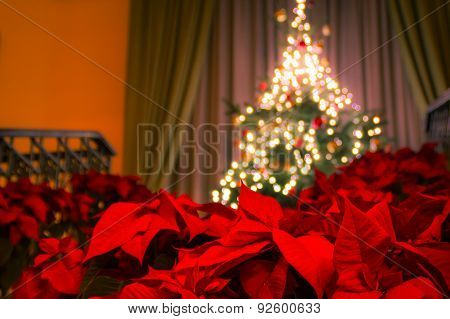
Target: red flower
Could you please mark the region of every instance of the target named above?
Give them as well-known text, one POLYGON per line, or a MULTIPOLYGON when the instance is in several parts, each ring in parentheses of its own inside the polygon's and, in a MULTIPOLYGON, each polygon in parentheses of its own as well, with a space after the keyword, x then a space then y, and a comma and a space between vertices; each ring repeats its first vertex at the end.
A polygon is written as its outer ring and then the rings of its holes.
POLYGON ((23 209, 17 206, 13 206, 8 209, 0 208, 0 226, 7 225, 9 226, 9 235, 12 245, 16 245, 19 243, 23 236, 38 241, 39 237, 39 225, 37 221, 32 217, 25 213, 23 209))
POLYGON ((286 285, 288 268, 288 264, 285 259, 282 257, 276 262, 265 260, 253 260, 246 263, 239 269, 240 278, 243 288, 250 298, 259 299, 278 299, 283 298, 286 285))
MULTIPOLYGON (((145 276, 137 280, 138 284, 134 284, 132 291, 136 294, 138 290, 150 298, 175 298, 179 297, 192 299, 212 297, 217 296, 225 288, 229 281, 197 268, 192 271, 185 271, 163 270, 149 269, 149 273, 145 276)), ((123 298, 127 296, 123 290, 119 297, 123 298)), ((128 290, 127 295, 131 292, 128 290)))
POLYGON ((41 278, 38 271, 34 269, 27 269, 22 272, 20 279, 13 285, 12 290, 12 297, 18 299, 54 299, 59 297, 60 293, 56 290, 53 287, 47 280, 41 278))
POLYGON ((152 196, 152 194, 145 186, 138 184, 139 178, 134 176, 128 176, 124 177, 110 174, 103 174, 93 171, 91 171, 84 175, 74 175, 72 178, 72 183, 73 193, 78 194, 87 194, 103 201, 110 202, 124 201, 141 202, 152 196))
POLYGON ((48 280, 52 287, 59 292, 65 294, 78 294, 83 277, 84 271, 82 264, 84 253, 81 249, 77 248, 78 243, 70 237, 67 237, 62 239, 51 238, 43 239, 39 242, 39 247, 44 253, 37 256, 34 262, 34 266, 42 270, 40 278, 48 280))

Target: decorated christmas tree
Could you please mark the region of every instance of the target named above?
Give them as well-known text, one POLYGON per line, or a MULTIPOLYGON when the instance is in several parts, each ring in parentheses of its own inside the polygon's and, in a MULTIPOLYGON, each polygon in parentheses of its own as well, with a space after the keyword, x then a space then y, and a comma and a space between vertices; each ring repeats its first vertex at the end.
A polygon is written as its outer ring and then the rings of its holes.
POLYGON ((295 194, 313 182, 315 169, 330 174, 336 167, 347 164, 367 151, 375 151, 380 147, 382 126, 380 116, 363 113, 360 106, 352 101, 352 95, 347 88, 341 88, 336 80, 331 75, 331 70, 326 59, 322 55, 322 46, 319 41, 314 41, 309 34, 311 27, 306 20, 306 0, 297 0, 297 5, 294 9, 294 18, 291 23, 292 31, 287 40, 287 45, 282 55, 282 64, 274 70, 273 78, 261 91, 254 104, 245 106, 245 112, 235 115, 235 123, 241 131, 241 138, 236 142, 239 149, 239 158, 232 162, 224 177, 220 181, 220 189, 212 191, 212 200, 236 207, 240 183, 243 182, 253 190, 276 197, 280 202, 287 204, 295 202, 295 194))

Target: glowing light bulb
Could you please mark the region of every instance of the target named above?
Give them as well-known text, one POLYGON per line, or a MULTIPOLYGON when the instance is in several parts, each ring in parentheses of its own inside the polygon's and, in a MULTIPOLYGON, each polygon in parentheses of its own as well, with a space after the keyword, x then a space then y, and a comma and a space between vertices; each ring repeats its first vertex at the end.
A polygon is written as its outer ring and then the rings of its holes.
POLYGON ((359 139, 361 139, 363 137, 363 133, 362 131, 358 129, 359 130, 356 130, 353 132, 354 136, 358 138, 359 139))
POLYGON ((380 122, 380 118, 377 116, 376 115, 373 119, 373 123, 375 124, 379 124, 380 122))

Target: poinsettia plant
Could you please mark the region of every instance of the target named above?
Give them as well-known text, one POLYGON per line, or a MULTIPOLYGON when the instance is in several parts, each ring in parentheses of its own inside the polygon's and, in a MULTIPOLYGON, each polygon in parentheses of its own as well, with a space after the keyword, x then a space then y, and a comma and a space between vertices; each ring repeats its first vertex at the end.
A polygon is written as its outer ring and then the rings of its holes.
MULTIPOLYGON (((45 184, 34 185, 27 179, 20 179, 16 182, 10 182, 4 187, 0 188, 0 296, 5 295, 12 284, 20 276, 23 269, 32 263, 35 256, 39 254, 42 241, 48 238, 62 238, 70 235, 77 241, 84 242, 88 239, 102 211, 112 203, 119 201, 142 201, 150 196, 151 192, 138 182, 137 178, 90 172, 84 175, 74 175, 68 189, 54 189, 45 184)), ((28 276, 31 272, 25 272, 22 276, 28 276)))
MULTIPOLYGON (((67 234, 54 238, 39 239, 33 264, 29 265, 10 291, 9 296, 20 298, 285 298, 447 298, 450 286, 450 245, 449 241, 450 177, 444 157, 436 153, 431 145, 426 145, 417 153, 405 148, 393 154, 383 152, 369 153, 328 177, 317 171, 314 186, 293 195, 298 201, 296 209, 283 207, 273 198, 264 196, 241 184, 238 209, 233 209, 217 203, 197 204, 185 195, 178 197, 165 191, 150 194, 143 199, 114 202, 100 214, 91 232, 84 239, 67 234)), ((13 223, 18 230, 22 228, 16 216, 13 223)))

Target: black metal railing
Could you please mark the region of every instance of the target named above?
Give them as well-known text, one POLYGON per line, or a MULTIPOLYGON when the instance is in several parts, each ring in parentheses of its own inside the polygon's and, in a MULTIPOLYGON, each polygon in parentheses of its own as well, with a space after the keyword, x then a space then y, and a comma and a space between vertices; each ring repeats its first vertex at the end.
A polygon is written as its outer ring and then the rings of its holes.
POLYGON ((48 182, 56 187, 63 187, 73 173, 82 173, 92 170, 100 172, 109 172, 112 157, 115 153, 112 147, 100 133, 93 131, 49 130, 0 129, 0 179, 12 180, 23 177, 29 177, 36 182, 48 182))
POLYGON ((450 89, 447 89, 440 97, 429 106, 427 110, 426 127, 427 139, 438 143, 440 150, 444 152, 448 155, 450 154, 450 89))

